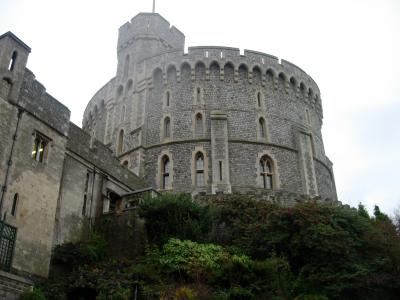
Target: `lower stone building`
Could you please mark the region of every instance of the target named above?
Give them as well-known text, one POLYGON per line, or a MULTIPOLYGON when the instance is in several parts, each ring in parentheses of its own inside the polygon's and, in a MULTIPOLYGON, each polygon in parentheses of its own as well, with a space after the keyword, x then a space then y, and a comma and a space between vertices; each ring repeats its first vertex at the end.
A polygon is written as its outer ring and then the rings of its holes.
POLYGON ((95 218, 104 211, 115 210, 122 196, 145 186, 141 179, 121 165, 119 161, 106 146, 94 139, 77 126, 70 122, 70 110, 47 93, 43 85, 36 80, 34 75, 26 66, 30 48, 13 34, 8 32, 0 36, 0 200, 0 270, 0 297, 5 298, 10 289, 17 292, 29 287, 29 277, 44 277, 48 275, 51 252, 54 246, 66 242, 72 242, 80 240, 95 218), (19 284, 14 283, 19 280, 19 284))

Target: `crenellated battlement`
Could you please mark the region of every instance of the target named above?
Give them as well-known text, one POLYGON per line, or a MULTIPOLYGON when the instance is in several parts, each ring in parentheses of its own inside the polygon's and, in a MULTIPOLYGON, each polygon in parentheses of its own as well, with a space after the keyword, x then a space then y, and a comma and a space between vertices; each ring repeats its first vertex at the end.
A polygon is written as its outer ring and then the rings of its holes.
POLYGON ((147 73, 143 79, 150 78, 154 75, 148 72, 154 70, 158 68, 162 70, 165 78, 169 68, 173 67, 179 72, 184 64, 189 65, 193 76, 197 64, 203 64, 208 75, 211 65, 218 65, 220 72, 220 79, 223 80, 225 66, 230 65, 235 69, 235 82, 237 82, 238 72, 239 68, 245 68, 248 73, 249 84, 251 82, 255 72, 260 72, 263 86, 268 76, 273 78, 275 89, 279 80, 284 82, 287 90, 290 86, 297 90, 298 95, 305 95, 316 105, 320 106, 320 90, 312 77, 299 67, 288 61, 266 53, 245 49, 241 55, 239 48, 212 46, 197 46, 188 48, 188 53, 182 54, 182 52, 164 53, 150 57, 141 61, 140 63, 147 66, 147 73))
MULTIPOLYGON (((295 89, 297 97, 307 99, 307 101, 312 107, 316 107, 319 115, 322 119, 322 108, 319 88, 311 76, 299 67, 288 61, 269 54, 257 51, 245 49, 242 55, 239 48, 219 46, 196 46, 194 47, 189 47, 187 53, 183 53, 183 50, 175 51, 167 50, 141 60, 137 62, 141 69, 146 69, 147 72, 140 74, 136 74, 138 84, 152 85, 154 71, 158 69, 163 73, 163 78, 166 79, 168 70, 172 68, 178 72, 178 79, 180 78, 181 70, 184 65, 189 65, 192 75, 192 81, 196 77, 195 73, 196 65, 203 64, 208 75, 211 65, 218 65, 220 71, 219 80, 223 80, 225 66, 230 65, 235 69, 235 82, 238 82, 238 72, 239 68, 245 68, 250 85, 253 82, 254 72, 261 72, 262 86, 264 86, 269 75, 272 79, 274 88, 277 89, 279 80, 284 81, 284 86, 287 92, 291 88, 295 89)), ((95 106, 100 106, 100 102, 105 98, 102 92, 103 88, 93 96, 86 109, 84 116, 87 119, 95 106)), ((119 88, 127 89, 123 85, 119 88)), ((111 86, 107 84, 107 90, 111 86)), ((210 80, 209 75, 206 79, 210 80)))

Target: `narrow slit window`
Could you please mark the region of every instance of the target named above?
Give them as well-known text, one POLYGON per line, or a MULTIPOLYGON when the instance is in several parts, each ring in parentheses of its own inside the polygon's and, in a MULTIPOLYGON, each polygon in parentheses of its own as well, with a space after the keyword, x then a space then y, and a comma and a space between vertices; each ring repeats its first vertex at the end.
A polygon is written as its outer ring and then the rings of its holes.
POLYGON ((127 77, 129 73, 130 63, 130 57, 128 54, 125 58, 124 68, 123 75, 123 76, 124 81, 127 77))
POLYGON ((195 131, 196 135, 200 136, 203 135, 203 118, 201 113, 197 113, 195 119, 195 131))
POLYGON ((9 71, 13 71, 16 63, 17 55, 18 55, 16 51, 14 51, 10 60, 8 68, 9 71))
POLYGON ((121 121, 122 123, 125 119, 126 110, 125 106, 122 106, 121 113, 121 121))
POLYGON ((198 87, 196 90, 196 104, 200 104, 201 102, 201 89, 198 87))
POLYGON ((261 100, 261 94, 259 91, 257 94, 257 104, 260 109, 262 103, 261 100))
POLYGON ((118 144, 117 150, 117 154, 121 154, 123 152, 124 138, 124 131, 122 128, 119 133, 118 144))
POLYGON ((13 198, 12 208, 11 210, 11 214, 12 216, 16 216, 17 209, 19 198, 19 197, 18 193, 16 193, 13 198))
POLYGON ((169 138, 170 137, 171 129, 170 118, 168 117, 166 117, 164 121, 164 136, 165 138, 169 138))
POLYGON ((265 138, 266 136, 266 131, 265 120, 262 118, 260 118, 259 121, 259 130, 260 138, 265 138))
POLYGON ((170 93, 168 90, 166 93, 166 106, 169 107, 170 105, 170 93))
POLYGON ((222 170, 223 172, 222 167, 222 161, 219 161, 219 178, 221 182, 223 179, 223 175, 222 170))

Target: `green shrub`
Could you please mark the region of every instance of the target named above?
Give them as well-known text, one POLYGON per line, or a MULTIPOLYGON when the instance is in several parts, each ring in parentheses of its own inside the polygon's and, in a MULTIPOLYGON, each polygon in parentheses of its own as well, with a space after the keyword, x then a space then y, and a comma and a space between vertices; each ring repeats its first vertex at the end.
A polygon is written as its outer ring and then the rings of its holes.
POLYGON ((46 298, 42 291, 38 288, 35 287, 32 291, 28 291, 23 293, 20 297, 19 299, 22 300, 46 300, 46 298))
POLYGON ((221 246, 210 244, 201 244, 187 240, 183 241, 177 239, 171 238, 163 247, 160 259, 160 263, 167 272, 168 273, 172 273, 189 276, 198 280, 205 276, 208 272, 212 272, 220 268, 222 261, 227 258, 227 254, 221 246))
POLYGON ((190 288, 186 286, 183 286, 176 289, 175 294, 173 298, 175 300, 198 300, 197 293, 190 288))
POLYGON ((53 251, 52 262, 56 264, 63 264, 69 266, 70 270, 76 268, 84 264, 89 264, 101 261, 106 257, 107 249, 107 243, 103 237, 97 232, 92 232, 87 240, 75 244, 73 243, 67 243, 60 245, 56 246, 53 251))
POLYGON ((224 291, 215 291, 213 295, 212 300, 228 300, 229 295, 230 294, 224 291))
POLYGON ((96 298, 99 300, 129 300, 131 296, 131 291, 129 288, 125 288, 120 287, 112 289, 106 291, 100 292, 99 296, 96 298))
POLYGON ((330 299, 323 295, 303 295, 296 297, 295 300, 328 300, 330 299))
POLYGON ((214 212, 207 206, 201 205, 197 202, 192 200, 190 196, 185 194, 175 195, 166 194, 156 198, 148 199, 140 204, 138 212, 141 217, 145 218, 146 222, 146 229, 149 237, 152 242, 161 245, 167 242, 169 238, 173 237, 181 239, 186 239, 200 242, 205 241, 212 227, 212 217, 214 212))
POLYGON ((255 298, 252 292, 249 290, 245 288, 239 287, 235 287, 230 290, 228 298, 230 300, 250 300, 255 299, 255 298))

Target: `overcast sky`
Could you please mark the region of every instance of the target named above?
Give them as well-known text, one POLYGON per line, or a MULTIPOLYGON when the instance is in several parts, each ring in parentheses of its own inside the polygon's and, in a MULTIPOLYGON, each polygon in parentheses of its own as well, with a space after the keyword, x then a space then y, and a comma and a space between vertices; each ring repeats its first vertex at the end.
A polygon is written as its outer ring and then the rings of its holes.
MULTIPOLYGON (((400 203, 400 0, 304 0, 280 1, 254 0, 157 0, 155 10, 186 35, 186 47, 204 45, 229 46, 265 52, 293 62, 312 76, 320 87, 324 114, 323 135, 326 153, 333 163, 339 200, 354 206, 361 202, 371 209, 375 203, 390 215, 400 203)), ((86 105, 95 92, 114 76, 116 71, 116 48, 118 28, 140 12, 151 12, 152 0, 116 0, 110 1, 88 0, 0 0, 0 34, 10 30, 32 48, 28 66, 51 95, 71 109, 73 122, 79 125, 86 105)))

